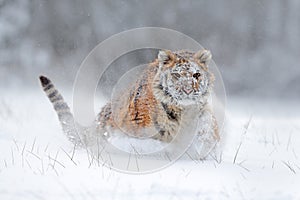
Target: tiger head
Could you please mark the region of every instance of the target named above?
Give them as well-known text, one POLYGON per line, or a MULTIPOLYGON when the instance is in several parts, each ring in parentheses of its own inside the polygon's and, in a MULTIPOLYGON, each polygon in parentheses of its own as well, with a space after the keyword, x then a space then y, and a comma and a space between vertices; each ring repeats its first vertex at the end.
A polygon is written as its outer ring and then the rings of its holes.
POLYGON ((210 50, 201 50, 195 53, 188 51, 184 51, 172 52, 168 50, 164 50, 159 52, 157 60, 158 64, 158 72, 154 80, 154 85, 156 96, 163 101, 168 103, 181 105, 202 104, 206 102, 213 84, 214 78, 213 74, 209 71, 208 66, 209 62, 212 57, 210 50))

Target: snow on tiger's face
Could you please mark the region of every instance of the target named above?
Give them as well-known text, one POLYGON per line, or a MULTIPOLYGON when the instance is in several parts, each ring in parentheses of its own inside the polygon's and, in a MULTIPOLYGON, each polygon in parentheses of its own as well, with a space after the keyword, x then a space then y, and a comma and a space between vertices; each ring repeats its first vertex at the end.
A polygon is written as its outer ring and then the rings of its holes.
POLYGON ((202 104, 207 101, 207 97, 209 93, 212 86, 213 79, 213 75, 208 71, 208 63, 211 58, 211 53, 207 50, 201 50, 201 51, 194 53, 187 51, 174 52, 168 51, 160 51, 158 58, 160 70, 161 70, 159 82, 161 88, 166 96, 168 96, 170 100, 180 105, 202 104))

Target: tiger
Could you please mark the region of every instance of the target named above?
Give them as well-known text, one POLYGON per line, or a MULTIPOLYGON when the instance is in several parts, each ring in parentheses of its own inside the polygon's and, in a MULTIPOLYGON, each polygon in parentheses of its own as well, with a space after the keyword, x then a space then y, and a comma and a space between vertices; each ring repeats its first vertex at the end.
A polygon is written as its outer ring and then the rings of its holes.
POLYGON ((148 138, 165 143, 169 143, 173 141, 183 121, 190 121, 184 118, 183 112, 190 107, 196 114, 196 118, 197 126, 195 134, 197 138, 193 146, 201 146, 198 153, 200 159, 204 159, 220 140, 220 135, 217 120, 212 110, 212 106, 209 100, 212 92, 215 78, 213 73, 210 70, 209 64, 212 58, 211 52, 205 48, 196 52, 185 50, 174 51, 168 50, 160 50, 155 60, 150 62, 134 83, 120 94, 117 101, 120 106, 114 109, 114 102, 110 101, 104 105, 96 117, 92 127, 80 127, 75 121, 69 106, 48 77, 42 75, 39 77, 41 85, 48 98, 54 107, 63 130, 71 142, 79 146, 89 146, 93 145, 98 137, 105 141, 120 130, 130 137, 134 137, 140 140, 148 138))

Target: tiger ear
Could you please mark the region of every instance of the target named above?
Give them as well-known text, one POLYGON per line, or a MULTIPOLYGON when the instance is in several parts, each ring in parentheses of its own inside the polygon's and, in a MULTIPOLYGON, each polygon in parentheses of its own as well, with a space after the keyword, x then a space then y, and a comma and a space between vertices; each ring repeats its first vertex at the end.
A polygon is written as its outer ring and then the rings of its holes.
POLYGON ((163 65, 170 65, 174 64, 175 60, 175 55, 169 50, 160 50, 158 54, 158 62, 163 65))
POLYGON ((208 66, 208 64, 210 61, 212 57, 212 55, 210 51, 205 49, 201 50, 195 53, 194 56, 194 60, 200 65, 206 67, 208 66))

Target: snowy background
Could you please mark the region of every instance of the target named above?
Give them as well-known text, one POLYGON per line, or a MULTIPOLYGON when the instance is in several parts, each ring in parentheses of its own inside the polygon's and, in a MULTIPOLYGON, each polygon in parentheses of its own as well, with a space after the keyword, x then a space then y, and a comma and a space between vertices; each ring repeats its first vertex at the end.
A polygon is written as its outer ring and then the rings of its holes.
MULTIPOLYGON (((131 1, 13 0, 0 0, 0 172, 0 199, 240 199, 300 199, 299 187, 300 183, 300 58, 300 1, 295 0, 277 1, 266 0, 192 1, 131 1), (56 117, 49 102, 41 91, 37 78, 41 73, 51 77, 71 105, 72 86, 78 67, 89 52, 100 42, 117 32, 144 26, 156 26, 174 29, 190 36, 212 51, 214 59, 223 76, 228 96, 226 141, 220 158, 210 158, 206 161, 180 160, 170 167, 153 174, 141 175, 131 175, 119 173, 108 169, 95 162, 90 161, 85 151, 74 150, 61 131, 56 117)), ((156 55, 152 52, 150 60, 156 55)), ((129 55, 124 61, 132 59, 129 55)))

